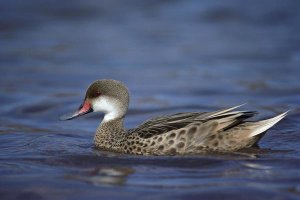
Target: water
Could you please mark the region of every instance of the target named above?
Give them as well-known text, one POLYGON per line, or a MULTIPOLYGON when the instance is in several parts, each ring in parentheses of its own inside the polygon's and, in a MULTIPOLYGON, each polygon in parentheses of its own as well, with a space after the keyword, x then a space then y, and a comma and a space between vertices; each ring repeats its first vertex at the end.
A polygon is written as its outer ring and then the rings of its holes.
POLYGON ((180 199, 300 199, 300 119, 300 38, 300 2, 291 0, 277 1, 150 1, 71 1, 0 1, 0 103, 0 199, 180 199), (58 117, 77 108, 82 101, 85 90, 92 81, 104 78, 111 78, 124 81, 131 90, 131 104, 126 120, 126 127, 134 127, 146 119, 162 114, 186 111, 210 111, 248 102, 244 109, 257 110, 262 114, 257 118, 271 117, 291 108, 290 115, 272 129, 260 142, 260 149, 251 149, 231 154, 176 157, 148 157, 114 154, 93 149, 93 136, 102 114, 92 114, 72 121, 60 122, 58 117))

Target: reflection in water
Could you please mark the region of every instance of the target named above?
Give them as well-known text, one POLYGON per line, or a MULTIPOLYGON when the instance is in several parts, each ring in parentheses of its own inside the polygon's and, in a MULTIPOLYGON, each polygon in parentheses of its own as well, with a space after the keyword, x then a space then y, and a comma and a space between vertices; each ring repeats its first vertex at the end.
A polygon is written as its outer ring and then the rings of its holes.
POLYGON ((95 185, 122 185, 126 184, 127 179, 130 174, 134 173, 134 171, 132 168, 112 167, 103 167, 99 168, 96 168, 84 170, 81 175, 75 174, 77 175, 68 175, 64 178, 77 180, 89 183, 95 185))
POLYGON ((266 0, 254 1, 231 0, 223 1, 125 1, 114 0, 92 1, 63 1, 11 0, 0 2, 0 199, 173 199, 250 199, 299 199, 300 195, 300 142, 300 101, 299 57, 300 7, 299 1, 289 0, 275 2, 266 0), (99 151, 93 148, 93 135, 103 115, 94 114, 72 121, 61 123, 57 117, 77 108, 90 81, 104 78, 111 78, 123 81, 130 88, 132 98, 125 126, 131 128, 152 117, 163 114, 187 111, 210 111, 248 102, 245 109, 262 111, 262 117, 272 116, 289 109, 293 110, 289 116, 271 130, 261 141, 260 147, 229 154, 218 154, 165 157, 125 155, 99 151))
POLYGON ((242 163, 242 165, 251 169, 262 170, 266 170, 264 171, 269 170, 273 168, 269 165, 264 165, 259 163, 255 163, 246 162, 242 163))

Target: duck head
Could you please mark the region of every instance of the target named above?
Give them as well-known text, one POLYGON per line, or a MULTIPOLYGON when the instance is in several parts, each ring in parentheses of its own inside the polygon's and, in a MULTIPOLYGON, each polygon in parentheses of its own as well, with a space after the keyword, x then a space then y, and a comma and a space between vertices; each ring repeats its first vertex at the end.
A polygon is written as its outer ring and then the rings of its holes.
POLYGON ((70 120, 83 115, 93 112, 101 112, 105 113, 103 121, 106 122, 111 120, 124 118, 125 115, 128 109, 129 101, 129 92, 127 88, 124 84, 119 81, 113 80, 97 80, 91 84, 88 88, 83 102, 75 112, 71 114, 65 115, 60 118, 62 120, 70 120))

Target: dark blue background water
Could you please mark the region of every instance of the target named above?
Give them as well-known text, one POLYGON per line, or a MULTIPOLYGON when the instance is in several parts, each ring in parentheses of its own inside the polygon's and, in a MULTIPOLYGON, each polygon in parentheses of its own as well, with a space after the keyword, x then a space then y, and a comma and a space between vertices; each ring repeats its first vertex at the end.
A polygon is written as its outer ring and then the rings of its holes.
POLYGON ((0 158, 0 199, 204 199, 300 199, 300 119, 300 2, 296 0, 196 1, 118 1, 114 0, 98 1, 47 1, 29 0, 23 1, 12 0, 0 2, 0 158), (228 155, 202 155, 191 157, 145 157, 113 154, 93 149, 93 134, 103 115, 95 114, 68 122, 59 122, 57 117, 76 109, 81 102, 86 88, 93 80, 111 78, 125 82, 131 90, 131 105, 126 120, 126 127, 134 127, 147 118, 162 114, 186 111, 210 111, 248 102, 245 108, 262 112, 259 118, 270 117, 292 108, 289 116, 269 131, 259 144, 261 148, 228 155))

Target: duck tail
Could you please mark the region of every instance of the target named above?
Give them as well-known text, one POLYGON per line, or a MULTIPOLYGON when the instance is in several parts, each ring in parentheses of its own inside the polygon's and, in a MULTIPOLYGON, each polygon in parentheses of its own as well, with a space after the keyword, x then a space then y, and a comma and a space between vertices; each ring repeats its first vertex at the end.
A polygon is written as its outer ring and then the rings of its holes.
POLYGON ((290 111, 287 111, 279 115, 272 118, 256 122, 247 122, 251 124, 253 128, 250 128, 253 130, 248 134, 248 138, 250 138, 258 135, 265 132, 281 120, 285 117, 288 115, 286 114, 290 111))

